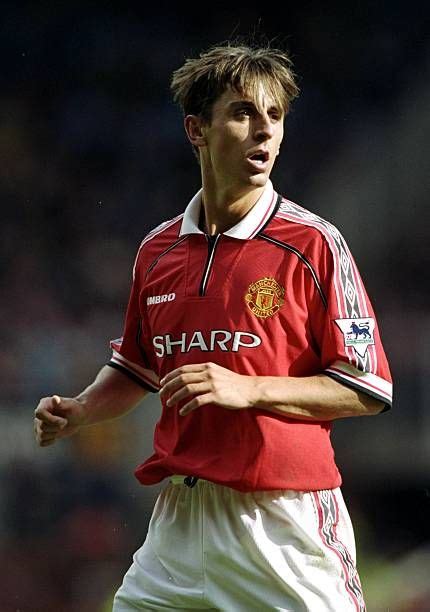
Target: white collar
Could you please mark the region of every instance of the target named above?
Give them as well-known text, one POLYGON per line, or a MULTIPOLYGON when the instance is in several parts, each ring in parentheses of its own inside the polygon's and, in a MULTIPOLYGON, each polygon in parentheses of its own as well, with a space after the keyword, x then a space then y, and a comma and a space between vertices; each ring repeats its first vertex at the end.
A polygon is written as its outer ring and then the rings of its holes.
MULTIPOLYGON (((267 222, 275 207, 277 200, 277 195, 270 180, 268 180, 262 194, 255 204, 245 216, 234 226, 224 233, 224 235, 244 240, 253 238, 267 222)), ((200 189, 191 200, 185 209, 179 235, 182 236, 188 234, 204 234, 199 228, 200 213, 202 204, 202 189, 200 189)))

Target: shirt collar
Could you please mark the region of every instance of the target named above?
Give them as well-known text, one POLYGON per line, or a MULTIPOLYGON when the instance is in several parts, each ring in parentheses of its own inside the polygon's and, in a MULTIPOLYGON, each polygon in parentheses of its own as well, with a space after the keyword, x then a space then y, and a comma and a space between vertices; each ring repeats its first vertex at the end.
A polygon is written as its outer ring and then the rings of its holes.
MULTIPOLYGON (((244 240, 253 238, 261 229, 266 223, 270 217, 275 207, 277 200, 277 195, 270 180, 268 180, 262 194, 255 204, 245 216, 234 226, 224 233, 224 235, 244 240)), ((199 228, 200 213, 202 204, 202 189, 200 189, 191 200, 186 208, 184 213, 179 236, 190 234, 204 234, 199 228)))

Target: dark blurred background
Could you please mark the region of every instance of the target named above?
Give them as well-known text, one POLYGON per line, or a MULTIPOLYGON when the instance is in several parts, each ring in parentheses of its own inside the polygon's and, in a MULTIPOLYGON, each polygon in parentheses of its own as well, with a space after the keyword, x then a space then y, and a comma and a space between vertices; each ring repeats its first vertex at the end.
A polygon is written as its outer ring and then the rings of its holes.
POLYGON ((207 46, 239 35, 290 48, 302 92, 287 120, 285 144, 272 179, 278 191, 338 225, 352 249, 375 307, 395 381, 395 403, 391 412, 378 416, 335 423, 334 443, 344 478, 344 492, 356 530, 359 560, 369 611, 413 612, 429 610, 430 538, 430 428, 429 199, 430 81, 429 2, 288 2, 263 8, 252 5, 191 5, 163 3, 1 3, 0 50, 1 345, 0 362, 0 612, 105 612, 145 532, 157 487, 142 488, 133 477, 133 467, 151 452, 152 430, 160 409, 156 395, 122 420, 88 429, 84 434, 46 449, 37 448, 32 435, 32 414, 40 397, 54 393, 74 395, 89 383, 109 357, 108 340, 120 335, 135 253, 144 234, 165 219, 180 213, 199 186, 199 170, 183 134, 181 114, 171 101, 168 85, 172 71, 207 46))

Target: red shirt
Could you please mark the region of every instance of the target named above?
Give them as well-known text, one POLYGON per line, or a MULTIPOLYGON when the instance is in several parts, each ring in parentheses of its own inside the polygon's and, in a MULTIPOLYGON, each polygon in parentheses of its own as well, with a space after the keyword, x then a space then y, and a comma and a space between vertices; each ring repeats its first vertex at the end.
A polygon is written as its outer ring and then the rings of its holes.
MULTIPOLYGON (((307 377, 323 372, 345 384, 391 404, 392 384, 374 313, 354 262, 342 236, 333 225, 295 204, 278 196, 269 181, 265 191, 251 211, 229 231, 211 238, 199 230, 201 191, 194 197, 183 214, 159 226, 144 239, 137 255, 123 338, 112 342, 113 356, 110 363, 154 392, 159 389, 159 380, 170 371, 185 364, 211 361, 244 375, 307 377)), ((311 490, 334 488, 341 483, 330 440, 331 422, 302 421, 261 409, 231 410, 208 405, 185 416, 178 415, 181 405, 169 409, 164 405, 154 436, 154 454, 136 469, 136 477, 144 484, 153 484, 173 474, 192 475, 243 491, 278 489, 311 490)))

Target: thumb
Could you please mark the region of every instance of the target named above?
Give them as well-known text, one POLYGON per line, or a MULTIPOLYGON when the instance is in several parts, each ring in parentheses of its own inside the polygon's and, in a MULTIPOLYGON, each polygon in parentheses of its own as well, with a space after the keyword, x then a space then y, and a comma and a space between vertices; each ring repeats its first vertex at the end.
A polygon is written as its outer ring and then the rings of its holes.
POLYGON ((68 420, 59 414, 57 409, 61 409, 65 407, 62 406, 62 399, 61 397, 57 395, 53 395, 52 397, 53 407, 53 414, 55 414, 58 418, 58 423, 62 429, 67 426, 68 422, 68 420))

